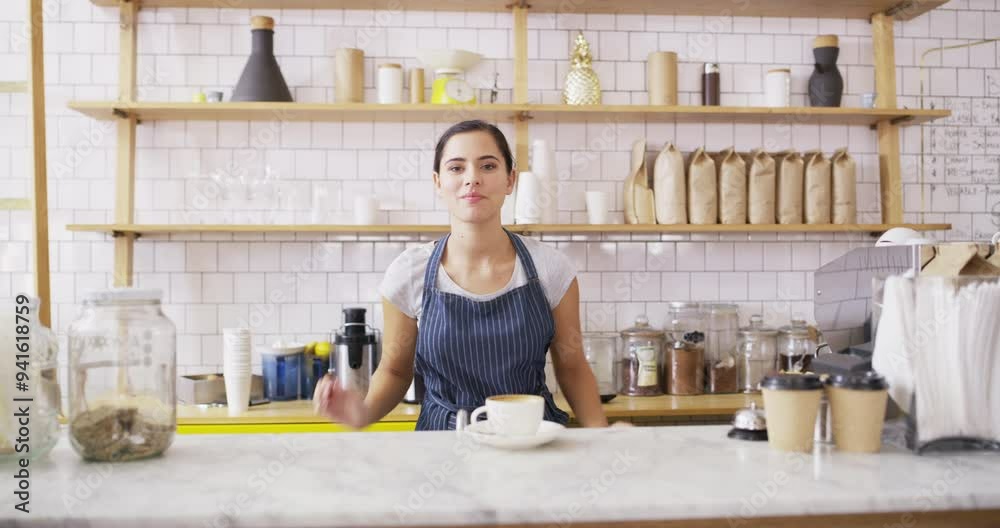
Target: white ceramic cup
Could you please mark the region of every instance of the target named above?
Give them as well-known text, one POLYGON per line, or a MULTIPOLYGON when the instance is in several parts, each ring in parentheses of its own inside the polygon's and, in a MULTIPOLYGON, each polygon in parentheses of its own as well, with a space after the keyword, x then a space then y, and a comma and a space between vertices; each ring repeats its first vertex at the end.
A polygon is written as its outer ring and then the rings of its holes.
POLYGON ((611 193, 604 191, 586 191, 585 196, 589 224, 607 224, 609 219, 611 200, 611 193))
POLYGON ((377 224, 377 217, 379 204, 375 196, 367 195, 359 195, 354 198, 354 220, 356 225, 373 225, 377 224))
POLYGON ((544 412, 544 400, 541 396, 533 395, 509 394, 488 397, 485 405, 474 410, 471 416, 470 423, 475 423, 481 414, 486 413, 495 433, 506 436, 531 436, 536 434, 542 421, 544 412))

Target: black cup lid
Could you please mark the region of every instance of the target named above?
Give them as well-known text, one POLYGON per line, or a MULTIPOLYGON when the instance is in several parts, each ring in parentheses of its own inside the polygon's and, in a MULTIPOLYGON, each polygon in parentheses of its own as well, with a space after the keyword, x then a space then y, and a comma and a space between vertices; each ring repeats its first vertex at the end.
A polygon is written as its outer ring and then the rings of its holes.
POLYGON ((873 371, 864 373, 841 374, 830 376, 827 380, 827 384, 833 387, 855 390, 861 390, 878 391, 888 389, 888 384, 885 378, 881 375, 873 371))
POLYGON ((817 390, 822 389, 823 384, 818 376, 810 374, 777 374, 779 375, 765 376, 761 383, 761 388, 772 390, 817 390))

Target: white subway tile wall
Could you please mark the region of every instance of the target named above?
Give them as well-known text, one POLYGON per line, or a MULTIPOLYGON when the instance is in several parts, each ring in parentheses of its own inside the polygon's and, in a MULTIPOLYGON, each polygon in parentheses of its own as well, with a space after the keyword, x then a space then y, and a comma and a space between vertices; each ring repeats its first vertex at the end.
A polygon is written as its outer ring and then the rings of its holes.
MULTIPOLYGON (((144 122, 137 130, 135 221, 160 223, 311 222, 314 194, 324 223, 350 223, 356 195, 374 194, 382 205, 381 220, 392 223, 445 223, 448 215, 432 190, 430 176, 434 142, 450 123, 395 123, 209 122, 144 122), (230 184, 239 177, 261 175, 266 165, 281 186, 246 189, 230 184)), ((369 307, 373 323, 382 324, 377 286, 386 267, 402 250, 432 238, 414 235, 224 234, 145 236, 135 244, 136 285, 163 289, 165 310, 179 328, 178 359, 182 373, 218 370, 222 327, 249 324, 261 345, 276 338, 319 339, 341 323, 341 308, 358 304, 369 307)), ((529 14, 529 97, 532 102, 558 103, 573 39, 580 29, 588 39, 607 103, 645 103, 645 58, 653 50, 674 50, 680 55, 679 103, 700 105, 700 73, 703 62, 720 62, 724 105, 761 105, 764 73, 772 67, 791 67, 793 104, 806 105, 812 38, 822 32, 841 36, 840 69, 846 82, 843 106, 859 106, 861 93, 875 90, 870 27, 863 20, 614 15, 529 14)), ((914 222, 951 222, 955 230, 930 236, 953 239, 987 238, 1000 228, 1000 75, 995 44, 924 54, 931 48, 993 37, 1000 24, 1000 1, 955 1, 911 21, 896 23, 898 106, 951 108, 953 117, 927 126, 905 128, 902 135, 905 219, 914 222), (920 63, 928 65, 923 86, 920 63)), ((873 240, 861 234, 709 235, 549 235, 541 237, 567 254, 579 272, 582 324, 587 331, 620 330, 645 312, 655 324, 664 324, 666 301, 737 301, 744 322, 755 312, 777 325, 795 314, 812 319, 812 272, 819 266, 873 240)), ((46 17, 46 70, 53 321, 63 335, 85 292, 111 284, 113 244, 108 236, 65 231, 65 224, 111 222, 116 154, 115 122, 92 120, 67 109, 67 100, 117 98, 118 12, 78 0, 63 0, 46 17)), ((253 10, 276 18, 276 54, 296 101, 333 102, 333 51, 341 46, 365 49, 365 99, 375 101, 375 66, 390 61, 417 68, 414 49, 458 46, 484 54, 484 59, 466 74, 475 89, 490 89, 496 76, 500 102, 510 102, 513 83, 511 15, 491 13, 343 10, 253 10)), ((780 150, 848 147, 858 164, 860 222, 879 222, 877 138, 867 127, 778 123, 628 123, 612 119, 594 123, 534 123, 529 133, 554 145, 559 175, 558 222, 586 222, 584 190, 612 191, 619 205, 632 142, 645 138, 649 166, 668 141, 689 152, 699 147, 780 150)), ((143 101, 187 101, 199 90, 221 90, 228 96, 249 52, 249 9, 143 9, 140 13, 138 95, 143 101)), ((29 197, 28 99, 22 94, 0 94, 0 197, 29 197)), ((0 211, 0 295, 31 290, 31 218, 27 211, 0 211)), ((0 80, 20 80, 26 75, 23 1, 0 12, 0 80)), ((502 129, 513 142, 513 126, 504 123, 502 129)), ((427 97, 433 74, 425 76, 427 97)))

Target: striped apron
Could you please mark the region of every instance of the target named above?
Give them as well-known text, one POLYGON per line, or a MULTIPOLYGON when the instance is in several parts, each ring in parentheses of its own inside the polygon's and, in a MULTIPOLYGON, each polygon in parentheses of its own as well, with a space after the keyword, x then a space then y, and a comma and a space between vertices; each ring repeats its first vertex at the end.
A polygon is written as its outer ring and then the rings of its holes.
POLYGON ((545 382, 546 353, 554 334, 554 322, 548 302, 528 250, 517 236, 507 232, 529 279, 526 284, 488 301, 476 301, 463 296, 441 291, 437 287, 437 276, 448 235, 437 242, 425 272, 421 319, 418 331, 415 370, 424 379, 425 391, 420 414, 416 426, 416 430, 435 430, 454 429, 456 413, 461 408, 470 412, 483 404, 488 396, 504 394, 533 394, 542 396, 545 401, 544 419, 564 424, 568 421, 568 415, 556 406, 545 382))

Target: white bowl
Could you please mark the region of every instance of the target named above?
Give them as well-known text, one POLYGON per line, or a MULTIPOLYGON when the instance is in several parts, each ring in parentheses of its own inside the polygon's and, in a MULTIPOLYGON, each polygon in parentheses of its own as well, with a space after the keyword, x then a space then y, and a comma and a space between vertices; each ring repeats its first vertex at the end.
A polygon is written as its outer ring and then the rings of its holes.
POLYGON ((435 71, 442 70, 457 70, 464 71, 478 64, 484 58, 480 54, 464 50, 456 49, 425 49, 417 51, 416 55, 419 61, 426 67, 435 71))

